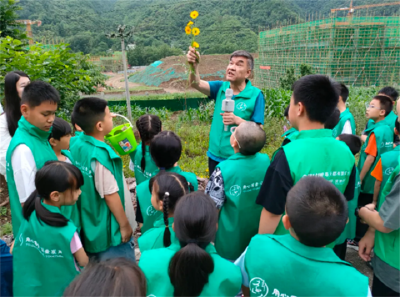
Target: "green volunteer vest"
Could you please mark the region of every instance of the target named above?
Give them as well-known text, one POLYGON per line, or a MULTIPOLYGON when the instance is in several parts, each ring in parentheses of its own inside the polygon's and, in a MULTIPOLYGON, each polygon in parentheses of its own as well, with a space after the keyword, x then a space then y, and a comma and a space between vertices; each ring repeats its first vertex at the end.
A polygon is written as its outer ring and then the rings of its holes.
MULTIPOLYGON (((165 226, 163 218, 154 223, 154 227, 150 229, 140 236, 138 239, 139 248, 142 253, 147 250, 155 249, 164 248, 163 240, 164 236, 165 226)), ((174 217, 170 217, 168 220, 169 224, 169 228, 171 233, 171 244, 178 243, 175 233, 172 227, 174 221, 174 217)))
POLYGON ((306 246, 295 239, 290 235, 278 236, 266 234, 262 235, 257 235, 252 239, 245 256, 245 268, 248 274, 249 282, 250 296, 368 296, 368 278, 357 271, 351 264, 341 260, 336 256, 332 249, 326 248, 319 248, 306 246))
POLYGON ((17 146, 24 144, 30 149, 34 158, 37 170, 41 169, 47 161, 54 160, 58 160, 48 140, 51 130, 46 132, 32 125, 22 116, 18 123, 18 128, 13 136, 7 151, 6 160, 6 173, 9 193, 12 218, 13 233, 17 235, 22 219, 23 221, 22 209, 14 178, 14 174, 11 162, 12 155, 17 146))
POLYGON ((294 135, 295 136, 300 132, 295 128, 293 127, 291 128, 281 135, 281 137, 287 138, 291 139, 294 135))
POLYGON ((387 181, 389 177, 399 163, 398 158, 399 160, 400 152, 400 146, 396 146, 393 150, 382 154, 381 156, 382 172, 382 180, 379 194, 379 198, 387 181))
POLYGON ((137 147, 136 151, 130 155, 131 160, 134 164, 134 169, 136 181, 137 186, 146 180, 152 179, 150 178, 155 175, 158 170, 158 168, 155 164, 151 156, 148 145, 146 145, 145 150, 145 171, 143 172, 141 168, 141 161, 143 156, 142 153, 142 146, 140 143, 137 147))
MULTIPOLYGON (((79 206, 80 200, 78 197, 78 201, 73 205, 63 206, 61 208, 61 213, 67 218, 71 220, 78 229, 79 233, 81 229, 80 215, 79 206)), ((75 164, 74 160, 70 151, 66 150, 62 150, 61 153, 70 160, 72 164, 75 164)))
POLYGON ((360 175, 359 174, 358 169, 356 169, 356 182, 354 194, 354 198, 346 203, 348 203, 348 215, 349 221, 348 221, 344 230, 340 236, 335 242, 336 245, 343 244, 346 240, 347 239, 354 239, 356 234, 356 222, 355 209, 357 208, 358 204, 358 199, 361 189, 360 175))
MULTIPOLYGON (((397 119, 397 115, 392 111, 380 122, 382 122, 386 125, 390 127, 391 131, 393 134, 394 137, 394 131, 395 123, 397 119)), ((371 118, 368 122, 368 126, 367 124, 368 129, 374 126, 375 124, 375 123, 371 118)))
POLYGON ((71 137, 70 142, 70 148, 74 145, 79 138, 80 135, 84 134, 83 132, 77 131, 75 132, 75 136, 71 137))
POLYGON ((268 155, 259 153, 250 156, 246 156, 238 153, 221 162, 217 167, 221 168, 221 172, 224 182, 224 190, 226 198, 225 202, 221 210, 218 223, 218 229, 215 240, 215 247, 219 255, 225 259, 236 260, 241 255, 248 245, 252 237, 258 233, 258 230, 262 206, 256 204, 256 199, 260 189, 270 162, 268 155))
POLYGON ((367 139, 361 149, 360 160, 359 158, 358 169, 361 174, 367 155, 365 152, 365 150, 368 144, 371 134, 373 133, 375 134, 377 149, 377 155, 375 161, 372 165, 370 169, 365 176, 362 183, 361 192, 364 193, 373 194, 374 190, 375 178, 371 174, 372 171, 379 159, 382 154, 389 151, 393 150, 393 133, 387 125, 382 121, 381 121, 364 131, 368 133, 367 139))
MULTIPOLYGON (((383 233, 376 230, 375 235, 375 244, 374 251, 377 256, 383 261, 389 265, 399 270, 400 270, 400 228, 389 233, 383 233)), ((385 185, 381 195, 379 199, 378 210, 380 209, 387 195, 391 192, 393 184, 395 178, 400 172, 400 165, 397 165, 396 169, 392 173, 388 179, 385 185)), ((400 164, 400 157, 398 161, 400 164)))
MULTIPOLYGON (((143 224, 141 228, 142 235, 149 229, 153 228, 154 224, 157 220, 162 219, 162 212, 155 210, 151 203, 151 193, 149 189, 149 180, 146 180, 139 185, 136 190, 137 199, 140 205, 140 208, 143 219, 143 224)), ((187 182, 191 183, 194 187, 194 191, 197 191, 198 187, 197 177, 194 173, 186 172, 182 171, 180 167, 176 166, 165 171, 168 172, 173 172, 181 175, 186 178, 187 182)), ((158 171, 154 174, 158 174, 159 170, 158 171)))
MULTIPOLYGON (((28 222, 24 218, 15 241, 13 253, 13 286, 14 296, 62 296, 65 289, 79 272, 76 270, 74 258, 71 252, 70 245, 73 236, 77 229, 70 221, 65 227, 53 227, 48 225, 37 219, 35 210, 31 215, 28 222)), ((58 207, 42 204, 45 208, 54 213, 60 213, 58 207)))
MULTIPOLYGON (((282 148, 284 151, 287 159, 294 185, 304 176, 317 176, 325 178, 338 188, 341 193, 344 193, 350 177, 355 161, 354 157, 346 144, 332 137, 332 130, 328 129, 319 129, 315 130, 306 130, 300 131, 296 138, 296 141, 289 143, 282 148)), ((285 229, 281 219, 274 234, 279 235, 290 233, 285 229)))
POLYGON ((119 224, 107 206, 105 199, 101 198, 95 187, 94 171, 92 169, 92 163, 97 161, 109 170, 116 179, 119 189, 118 193, 121 199, 122 206, 125 208, 124 188, 122 170, 122 160, 107 144, 85 134, 80 134, 79 139, 71 149, 71 153, 76 165, 82 172, 84 179, 84 184, 81 188, 82 192, 80 197, 81 217, 81 225, 83 233, 83 241, 86 251, 92 253, 97 253, 105 251, 111 246, 118 246, 121 242, 121 237, 119 224))
POLYGON ((356 126, 354 118, 348 108, 345 108, 347 109, 340 114, 340 118, 338 124, 333 128, 332 132, 332 136, 336 138, 336 137, 340 135, 343 129, 346 122, 349 121, 350 121, 351 126, 353 135, 356 135, 356 126))
MULTIPOLYGON (((221 158, 226 159, 235 153, 230 144, 230 137, 231 135, 230 128, 237 125, 230 125, 228 131, 224 131, 224 126, 221 114, 222 102, 226 98, 225 93, 226 89, 230 88, 230 82, 226 81, 222 85, 217 94, 214 113, 210 131, 209 152, 215 156, 221 158)), ((252 116, 257 98, 261 91, 257 88, 252 86, 251 82, 247 81, 245 89, 234 97, 235 105, 234 114, 239 117, 247 121, 250 121, 252 116)))
MULTIPOLYGON (((155 250, 149 250, 143 253, 140 258, 139 265, 146 277, 147 283, 147 291, 146 295, 155 297, 164 296, 173 296, 174 289, 170 281, 168 273, 169 264, 175 253, 179 251, 180 247, 179 243, 166 248, 163 248, 155 250)), ((232 263, 224 259, 217 254, 213 245, 209 244, 206 248, 205 251, 210 254, 214 262, 214 270, 209 276, 209 281, 204 287, 200 295, 201 296, 236 296, 240 290, 242 279, 240 269, 232 263)))

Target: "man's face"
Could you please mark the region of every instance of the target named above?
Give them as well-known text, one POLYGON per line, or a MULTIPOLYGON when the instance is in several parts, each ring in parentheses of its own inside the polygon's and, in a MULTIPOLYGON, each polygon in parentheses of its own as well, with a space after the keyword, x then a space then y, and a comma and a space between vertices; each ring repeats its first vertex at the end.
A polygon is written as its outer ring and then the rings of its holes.
POLYGON ((298 104, 295 103, 293 95, 292 94, 290 102, 288 115, 288 119, 292 127, 297 128, 297 124, 298 110, 298 104))
POLYGON ((57 109, 57 103, 52 102, 46 101, 35 107, 30 107, 26 104, 21 105, 21 110, 22 114, 29 123, 40 129, 44 131, 49 131, 54 121, 55 117, 55 113, 57 109))
POLYGON ((105 135, 109 134, 113 128, 113 119, 115 116, 114 114, 110 112, 108 105, 105 110, 105 115, 103 121, 102 120, 103 126, 103 131, 105 135))
POLYGON ((244 57, 239 56, 237 57, 232 57, 226 70, 226 79, 231 82, 238 82, 243 81, 250 76, 251 72, 251 70, 248 66, 248 59, 244 57))
POLYGON ((385 111, 383 110, 381 110, 381 108, 379 100, 373 99, 369 104, 367 107, 366 112, 366 117, 369 119, 377 120, 382 114, 384 116, 385 111))

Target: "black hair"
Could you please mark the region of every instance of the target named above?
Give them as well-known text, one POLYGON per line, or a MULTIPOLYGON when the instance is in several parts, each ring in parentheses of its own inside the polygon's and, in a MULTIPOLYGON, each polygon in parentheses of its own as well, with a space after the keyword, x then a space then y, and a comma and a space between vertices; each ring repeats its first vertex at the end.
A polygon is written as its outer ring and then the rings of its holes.
POLYGON ((395 127, 397 131, 397 133, 400 133, 400 127, 399 118, 397 117, 395 121, 395 127))
POLYGON ((236 140, 239 145, 239 152, 244 155, 253 155, 259 152, 264 146, 266 142, 266 136, 265 131, 261 128, 259 124, 250 121, 246 121, 236 128, 235 134, 236 140))
POLYGON ((120 257, 106 260, 101 262, 91 261, 88 266, 86 266, 82 273, 73 280, 64 292, 63 296, 125 296, 146 296, 147 285, 145 276, 136 263, 125 258, 120 257))
POLYGON ((304 105, 309 119, 316 122, 325 123, 336 107, 339 99, 339 91, 336 83, 327 76, 323 75, 308 75, 302 77, 293 84, 293 97, 296 104, 300 102, 304 105))
POLYGON ((339 123, 340 117, 340 113, 339 109, 336 108, 326 121, 324 125, 325 127, 325 129, 331 129, 335 128, 335 126, 339 123))
POLYGON ((373 98, 373 100, 378 100, 380 103, 380 108, 385 111, 385 118, 392 110, 393 112, 393 101, 388 97, 383 95, 381 96, 378 95, 373 98))
POLYGON ((157 198, 163 201, 163 216, 165 225, 165 229, 163 239, 164 248, 171 245, 171 236, 168 219, 170 213, 174 212, 176 204, 182 196, 194 191, 194 186, 187 182, 186 178, 176 173, 162 171, 150 179, 149 188, 151 193, 153 193, 153 187, 156 182, 158 187, 157 198))
POLYGON ((56 117, 54 121, 52 126, 52 130, 49 136, 49 140, 52 138, 56 139, 54 140, 59 140, 64 136, 68 135, 72 133, 72 130, 70 124, 66 121, 60 118, 56 117))
POLYGON ((218 216, 214 203, 210 197, 202 192, 197 191, 184 196, 180 200, 175 208, 174 219, 174 227, 176 235, 180 243, 181 248, 172 258, 169 265, 169 276, 174 289, 174 296, 199 296, 205 286, 208 282, 209 276, 214 270, 214 263, 212 257, 204 249, 214 240, 217 229, 218 216))
POLYGON ((141 169, 144 173, 146 164, 145 157, 145 151, 146 145, 149 145, 151 140, 155 137, 154 136, 161 132, 162 127, 162 123, 159 117, 155 115, 151 115, 147 114, 148 115, 142 115, 136 122, 136 126, 139 132, 142 143, 142 152, 141 169))
POLYGON ((329 181, 321 177, 308 176, 299 180, 293 188, 289 192, 287 196, 286 210, 290 223, 300 242, 307 246, 318 247, 322 247, 328 245, 338 238, 345 228, 348 216, 348 212, 347 201, 341 192, 329 181))
POLYGON ((71 122, 73 134, 75 134, 76 130, 77 132, 76 127, 76 122, 74 118, 73 113, 71 115, 71 122))
POLYGON ((32 108, 36 107, 40 105, 44 102, 49 102, 57 104, 61 103, 60 102, 60 97, 59 93, 53 86, 46 82, 42 81, 33 81, 25 87, 23 93, 22 92, 21 104, 26 104, 32 108))
POLYGON ((339 85, 340 91, 340 95, 342 98, 343 102, 346 102, 348 98, 349 94, 349 89, 347 88, 345 84, 341 83, 339 85))
POLYGON ((41 200, 50 200, 50 194, 55 191, 64 192, 69 189, 74 190, 79 189, 84 183, 83 177, 81 171, 75 166, 66 162, 56 161, 47 161, 41 169, 37 171, 35 178, 35 186, 36 190, 29 196, 23 207, 23 215, 25 219, 29 221, 29 219, 33 211, 36 211, 36 215, 39 221, 43 221, 45 224, 56 227, 61 227, 66 226, 69 220, 62 215, 62 214, 50 212, 41 204, 41 200))
POLYGON ((290 105, 286 107, 284 111, 284 117, 288 117, 289 115, 289 111, 290 105))
POLYGON ((180 159, 182 151, 182 144, 180 139, 174 132, 170 131, 162 131, 155 136, 151 142, 150 147, 150 151, 152 158, 156 165, 158 167, 162 169, 169 169, 173 167, 176 162, 180 159))
POLYGON ((383 94, 389 97, 392 101, 396 101, 398 99, 399 95, 399 94, 395 88, 388 86, 386 87, 385 87, 380 90, 379 90, 378 94, 383 94))
POLYGON ((338 137, 340 141, 343 141, 350 149, 350 150, 354 156, 355 155, 360 151, 362 144, 361 138, 359 136, 351 134, 340 134, 338 137))
POLYGON ((103 120, 105 116, 105 111, 107 107, 107 101, 96 97, 88 97, 79 100, 76 102, 73 110, 72 117, 74 119, 74 123, 78 125, 86 134, 92 133, 95 127, 98 122, 103 120))
POLYGON ((9 134, 13 137, 18 127, 18 122, 22 115, 20 108, 21 104, 21 99, 18 94, 16 86, 17 83, 21 77, 25 77, 30 78, 27 74, 21 71, 14 71, 7 73, 4 79, 4 91, 5 95, 4 100, 4 109, 6 116, 9 134))

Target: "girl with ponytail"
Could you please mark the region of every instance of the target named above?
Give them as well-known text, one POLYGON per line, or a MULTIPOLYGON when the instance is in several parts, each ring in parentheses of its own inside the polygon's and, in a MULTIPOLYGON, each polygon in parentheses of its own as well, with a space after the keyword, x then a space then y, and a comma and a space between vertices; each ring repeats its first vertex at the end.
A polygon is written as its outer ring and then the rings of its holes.
POLYGON ((159 117, 155 115, 142 115, 136 122, 136 126, 139 133, 141 139, 141 143, 134 152, 130 154, 131 160, 129 166, 130 169, 135 172, 135 176, 137 185, 149 179, 156 174, 158 169, 151 157, 149 147, 152 140, 162 129, 162 123, 159 117))
POLYGON ((174 221, 174 212, 176 204, 182 196, 194 191, 193 186, 181 175, 168 172, 162 171, 150 180, 149 189, 152 194, 151 199, 151 203, 155 210, 163 213, 163 217, 154 223, 154 228, 147 231, 139 237, 138 241, 141 252, 151 249, 155 249, 169 246, 176 241, 175 233, 172 228, 172 225, 174 221))
POLYGON ((48 161, 35 175, 35 185, 36 189, 30 196, 23 206, 23 219, 13 246, 14 262, 14 296, 61 296, 63 291, 80 271, 78 265, 84 267, 88 262, 88 258, 84 250, 75 225, 62 214, 60 209, 62 206, 75 204, 81 192, 80 188, 83 184, 83 176, 79 169, 71 164, 59 161, 48 161))
POLYGON ((168 247, 144 252, 141 256, 139 265, 145 275, 148 282, 147 295, 162 296, 236 296, 240 289, 242 279, 240 269, 230 262, 220 257, 211 243, 214 239, 217 230, 218 214, 212 199, 207 195, 201 192, 195 192, 184 196, 179 201, 175 209, 173 226, 178 242, 168 247))

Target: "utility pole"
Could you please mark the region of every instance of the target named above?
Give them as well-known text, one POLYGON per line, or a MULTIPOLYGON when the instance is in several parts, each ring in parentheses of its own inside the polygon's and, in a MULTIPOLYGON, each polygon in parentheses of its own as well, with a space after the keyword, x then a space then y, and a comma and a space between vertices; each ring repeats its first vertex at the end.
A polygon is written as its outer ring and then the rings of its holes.
POLYGON ((127 69, 127 63, 125 53, 125 38, 130 38, 133 34, 133 29, 126 33, 124 33, 126 26, 124 25, 119 25, 117 29, 117 33, 106 34, 106 37, 111 38, 121 38, 121 42, 122 56, 124 70, 125 88, 126 100, 128 115, 129 120, 132 121, 131 107, 130 102, 130 95, 128 82, 127 69))

